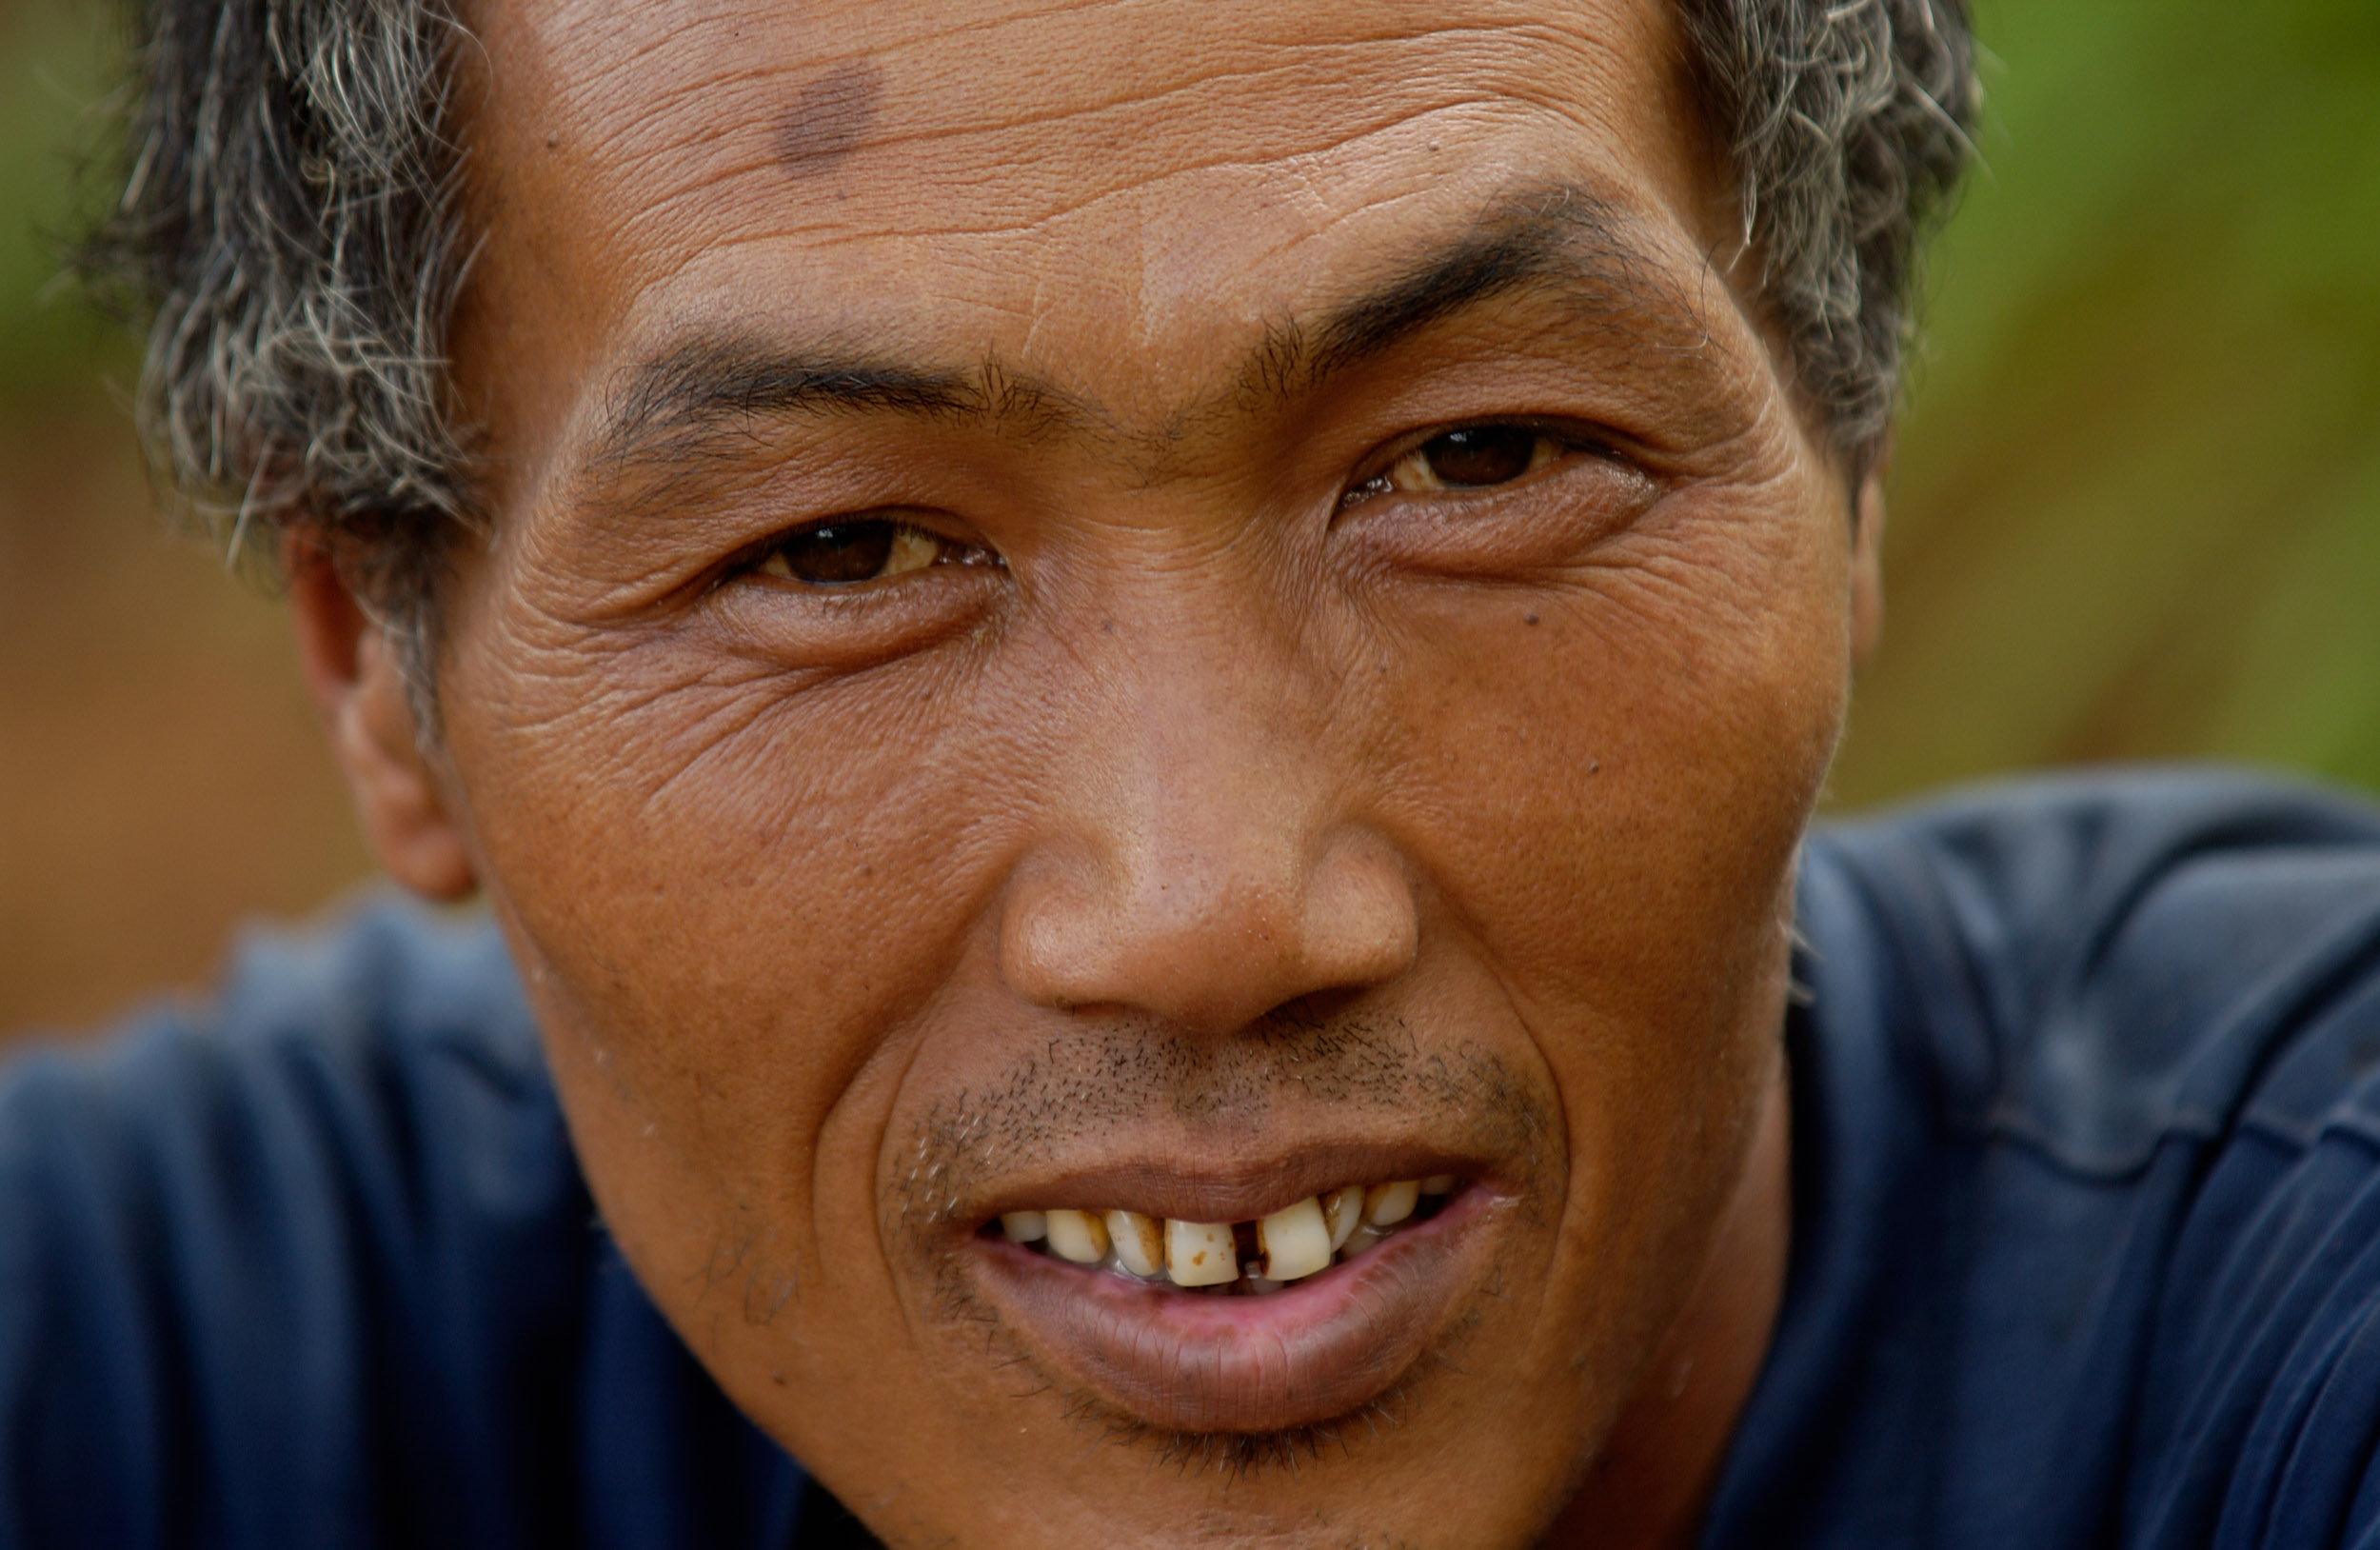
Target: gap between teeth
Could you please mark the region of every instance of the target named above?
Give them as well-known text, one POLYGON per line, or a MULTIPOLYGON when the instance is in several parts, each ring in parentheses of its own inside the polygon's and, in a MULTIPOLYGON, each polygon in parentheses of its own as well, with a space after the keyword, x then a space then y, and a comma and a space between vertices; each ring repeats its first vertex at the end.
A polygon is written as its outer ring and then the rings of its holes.
POLYGON ((1010 1212, 999 1218, 1002 1231, 1012 1242, 1041 1244, 1045 1251, 1075 1263, 1104 1266, 1140 1279, 1166 1278, 1183 1288, 1217 1287, 1243 1281, 1259 1292, 1318 1273, 1337 1261, 1355 1257, 1411 1219, 1424 1201, 1434 1202, 1451 1193, 1457 1182, 1451 1175, 1348 1187, 1298 1202, 1251 1223, 1203 1223, 1154 1218, 1124 1210, 1099 1212, 1071 1209, 1010 1212))

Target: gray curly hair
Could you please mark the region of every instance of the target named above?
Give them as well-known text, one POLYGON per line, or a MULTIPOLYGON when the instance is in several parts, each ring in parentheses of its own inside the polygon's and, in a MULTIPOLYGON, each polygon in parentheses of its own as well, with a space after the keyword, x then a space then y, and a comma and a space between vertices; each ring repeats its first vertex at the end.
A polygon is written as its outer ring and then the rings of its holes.
MULTIPOLYGON (((446 370, 446 337, 470 251, 460 205, 462 155, 453 131, 453 59, 467 38, 446 0, 146 0, 140 10, 121 194, 84 248, 83 271, 99 292, 150 329, 136 406, 145 443, 169 484, 235 557, 272 555, 282 533, 296 532, 328 554, 396 642, 413 682, 426 686, 444 560, 456 534, 475 524, 469 442, 446 370)), ((1742 260, 1761 265, 1756 288, 1803 393, 1854 470, 1874 457, 1891 418, 1911 315, 1918 244, 1964 169, 1973 107, 1972 37, 1963 0, 1677 0, 1710 135, 1730 154, 1744 223, 1742 260)))

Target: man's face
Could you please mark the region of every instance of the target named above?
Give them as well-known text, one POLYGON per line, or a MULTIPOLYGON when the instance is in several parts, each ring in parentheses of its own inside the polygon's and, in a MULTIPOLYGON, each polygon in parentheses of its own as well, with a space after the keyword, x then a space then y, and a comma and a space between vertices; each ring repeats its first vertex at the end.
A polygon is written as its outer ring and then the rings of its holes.
POLYGON ((811 0, 706 8, 491 4, 468 139, 482 251, 459 340, 459 376, 488 449, 495 537, 463 563, 443 666, 445 802, 522 964, 592 1190, 645 1287, 732 1398, 896 1543, 1522 1544, 1546 1529, 1634 1405, 1709 1259, 1777 1078, 1790 866, 1843 710, 1853 566, 1845 502, 1722 266, 1734 226, 1699 143, 1666 6, 1643 3, 944 4, 811 0), (1118 1210, 1194 1223, 1244 1223, 1341 1189, 1438 1176, 1453 1188, 1319 1274, 1193 1290, 1008 1241, 1002 1213, 1118 1210))

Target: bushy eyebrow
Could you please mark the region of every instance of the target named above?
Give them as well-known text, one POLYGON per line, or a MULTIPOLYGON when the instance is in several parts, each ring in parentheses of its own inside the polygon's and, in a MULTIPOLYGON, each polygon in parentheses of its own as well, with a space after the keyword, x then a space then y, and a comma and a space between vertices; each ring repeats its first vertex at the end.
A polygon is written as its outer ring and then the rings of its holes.
POLYGON ((1385 283, 1331 308, 1314 328, 1299 374, 1309 380, 1329 376, 1380 352, 1458 311, 1533 286, 1554 286, 1598 315, 1660 306, 1656 261, 1630 236, 1628 222, 1607 200, 1575 186, 1557 186, 1532 196, 1509 196, 1454 240, 1428 253, 1385 283))
MULTIPOLYGON (((723 436, 763 421, 849 412, 1080 428, 1107 422, 1097 410, 1051 384, 990 363, 956 368, 822 347, 787 348, 757 333, 700 335, 629 369, 608 407, 595 444, 595 463, 614 477, 643 465, 682 469, 722 455, 723 436)), ((1566 186, 1503 201, 1444 242, 1356 295, 1273 329, 1240 363, 1242 395, 1276 401, 1302 392, 1457 313, 1522 288, 1556 288, 1577 310, 1601 319, 1646 308, 1676 315, 1676 300, 1663 307, 1657 262, 1630 237, 1626 221, 1597 195, 1566 186)))
POLYGON ((963 373, 876 361, 833 351, 791 352, 772 348, 756 337, 704 334, 633 368, 612 399, 596 441, 596 462, 613 468, 645 461, 676 462, 701 450, 710 434, 725 423, 842 410, 929 416, 979 413, 981 395, 963 373))

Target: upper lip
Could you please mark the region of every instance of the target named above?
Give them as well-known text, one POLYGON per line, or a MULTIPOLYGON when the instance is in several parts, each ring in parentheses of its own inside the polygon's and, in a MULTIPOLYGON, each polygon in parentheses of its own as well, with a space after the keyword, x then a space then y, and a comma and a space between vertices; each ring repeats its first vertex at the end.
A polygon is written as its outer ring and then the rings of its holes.
POLYGON ((1309 1143, 1266 1154, 1188 1159, 1178 1153, 1136 1156, 1004 1180, 960 1217, 960 1224, 970 1232, 1002 1213, 1030 1209, 1130 1210, 1155 1218, 1212 1222, 1256 1220, 1305 1198, 1347 1186, 1450 1174, 1477 1182, 1490 1172, 1478 1158, 1463 1158, 1408 1143, 1341 1140, 1309 1143))

